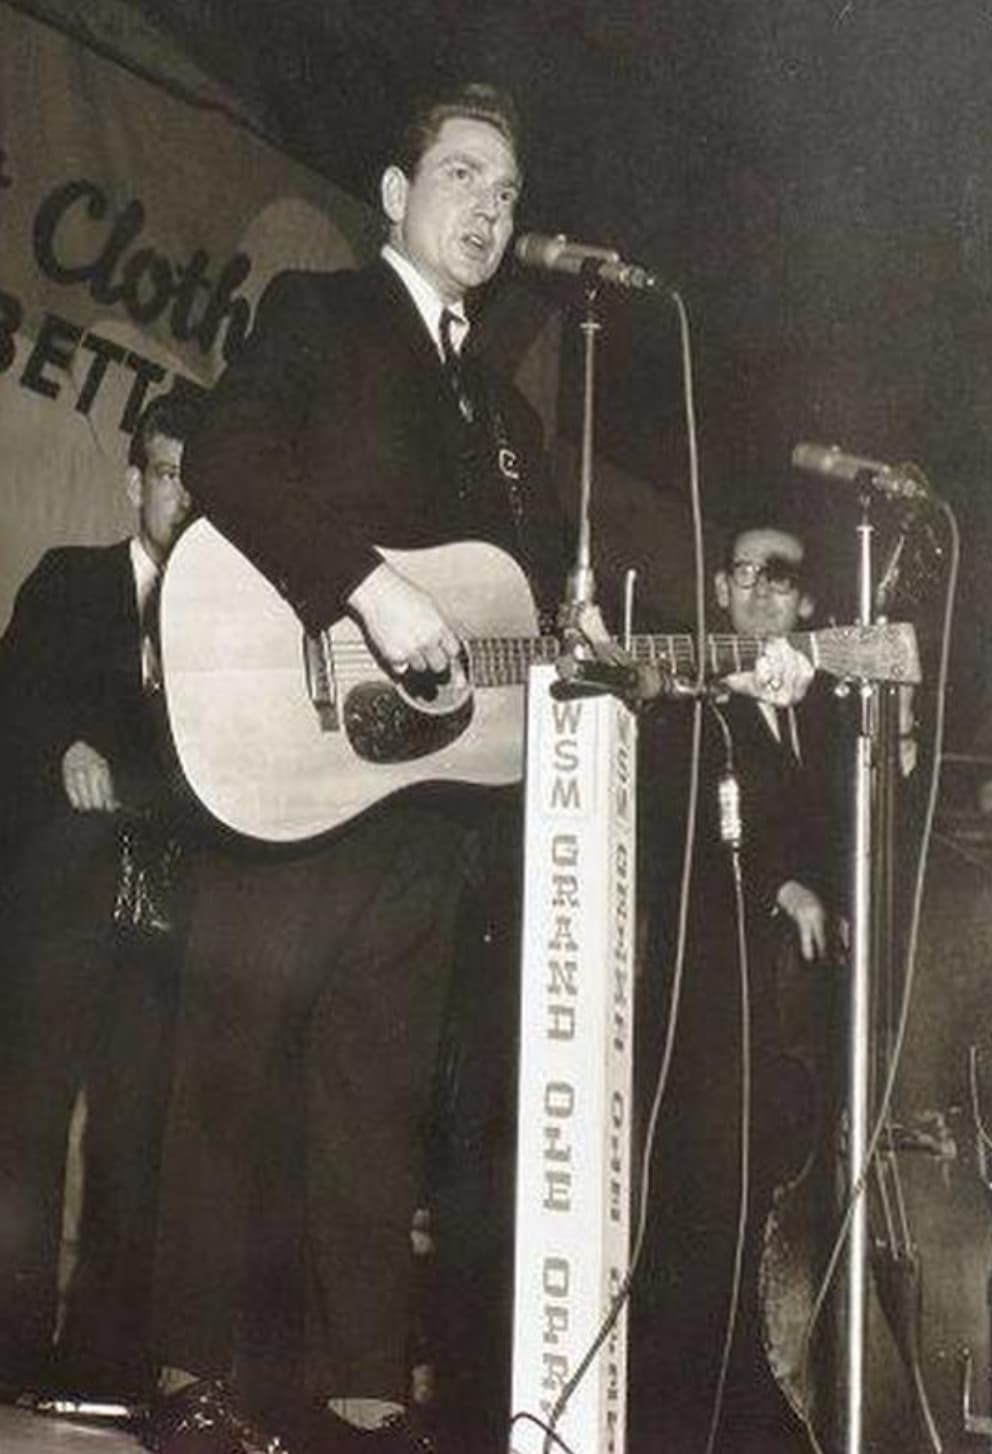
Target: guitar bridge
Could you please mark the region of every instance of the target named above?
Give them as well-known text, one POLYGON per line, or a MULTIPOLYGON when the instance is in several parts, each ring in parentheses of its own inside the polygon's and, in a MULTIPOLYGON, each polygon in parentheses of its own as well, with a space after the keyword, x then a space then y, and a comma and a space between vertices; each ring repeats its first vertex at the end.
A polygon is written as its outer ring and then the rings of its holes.
POLYGON ((322 732, 335 732, 340 730, 340 715, 338 705, 336 680, 328 632, 322 632, 315 635, 307 633, 303 638, 303 653, 307 690, 322 732))

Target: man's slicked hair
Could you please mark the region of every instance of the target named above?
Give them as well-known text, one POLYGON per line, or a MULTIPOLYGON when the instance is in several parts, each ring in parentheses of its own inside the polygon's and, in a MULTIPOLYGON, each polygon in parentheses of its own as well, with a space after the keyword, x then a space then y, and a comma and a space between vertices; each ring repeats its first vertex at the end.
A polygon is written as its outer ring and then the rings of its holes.
POLYGON ((185 443, 199 421, 200 411, 199 401, 189 392, 171 392, 157 397, 148 404, 140 416, 131 436, 128 452, 128 463, 141 471, 148 465, 148 446, 154 437, 170 438, 185 443))
POLYGON ((425 153, 436 140, 445 122, 451 119, 469 119, 487 123, 499 132, 512 148, 519 165, 521 150, 521 130, 519 114, 511 95, 489 83, 467 83, 418 102, 396 137, 390 162, 399 166, 408 178, 413 178, 425 153))

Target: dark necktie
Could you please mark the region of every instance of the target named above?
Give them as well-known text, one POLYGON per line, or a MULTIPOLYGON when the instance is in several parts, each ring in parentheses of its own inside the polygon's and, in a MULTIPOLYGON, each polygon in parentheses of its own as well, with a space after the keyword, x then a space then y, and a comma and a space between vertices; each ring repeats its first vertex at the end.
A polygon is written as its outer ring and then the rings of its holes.
POLYGON ((801 765, 802 757, 798 729, 798 723, 794 707, 779 709, 779 722, 782 735, 782 741, 794 762, 801 765))
POLYGON ((444 370, 453 394, 463 417, 467 423, 473 423, 476 413, 475 404, 466 385, 460 356, 454 345, 452 337, 452 326, 456 316, 449 309, 443 309, 440 318, 440 325, 439 329, 444 370))
POLYGON ((771 711, 774 715, 777 726, 776 734, 780 749, 786 756, 790 763, 802 763, 797 719, 793 708, 772 706, 771 711))
POLYGON ((159 691, 162 685, 159 622, 159 610, 162 573, 157 569, 141 607, 140 615, 143 688, 147 694, 159 691))

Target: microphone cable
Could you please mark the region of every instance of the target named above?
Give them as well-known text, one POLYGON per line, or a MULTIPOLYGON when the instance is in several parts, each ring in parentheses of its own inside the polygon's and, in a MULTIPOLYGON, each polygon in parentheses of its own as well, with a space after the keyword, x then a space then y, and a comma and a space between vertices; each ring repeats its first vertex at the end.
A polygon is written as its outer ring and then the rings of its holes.
POLYGON ((714 700, 709 704, 722 732, 725 754, 724 770, 717 784, 720 840, 727 849, 733 890, 740 998, 740 1115, 738 1181, 738 1207, 732 1272, 723 1342, 704 1454, 712 1454, 716 1444, 740 1307, 747 1234, 751 1176, 750 1153, 752 1097, 750 969, 746 928, 746 912, 740 854, 744 833, 740 807, 740 788, 735 769, 732 734, 725 715, 714 700))

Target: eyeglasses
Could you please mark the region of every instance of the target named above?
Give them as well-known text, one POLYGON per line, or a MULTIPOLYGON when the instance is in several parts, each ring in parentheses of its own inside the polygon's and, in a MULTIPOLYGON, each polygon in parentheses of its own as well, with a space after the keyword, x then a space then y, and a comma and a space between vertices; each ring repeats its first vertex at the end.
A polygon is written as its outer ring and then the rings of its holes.
POLYGON ((793 564, 783 560, 773 558, 763 564, 744 559, 739 559, 732 562, 729 573, 735 585, 741 589, 753 589, 759 581, 764 581, 770 590, 776 594, 785 595, 797 589, 800 577, 799 568, 793 564))

